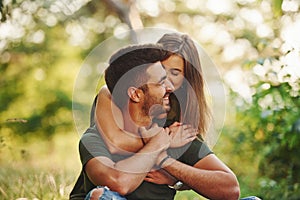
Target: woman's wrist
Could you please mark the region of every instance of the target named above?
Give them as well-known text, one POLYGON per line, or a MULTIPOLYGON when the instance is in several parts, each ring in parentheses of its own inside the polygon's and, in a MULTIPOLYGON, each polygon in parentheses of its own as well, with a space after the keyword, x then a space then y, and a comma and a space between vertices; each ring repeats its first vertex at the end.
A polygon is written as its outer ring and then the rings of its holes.
POLYGON ((171 163, 173 158, 166 153, 166 151, 165 151, 161 153, 158 158, 156 166, 157 164, 158 168, 163 168, 170 164, 171 163))
POLYGON ((158 167, 159 168, 163 168, 163 164, 169 159, 172 157, 168 155, 167 155, 159 162, 158 167))

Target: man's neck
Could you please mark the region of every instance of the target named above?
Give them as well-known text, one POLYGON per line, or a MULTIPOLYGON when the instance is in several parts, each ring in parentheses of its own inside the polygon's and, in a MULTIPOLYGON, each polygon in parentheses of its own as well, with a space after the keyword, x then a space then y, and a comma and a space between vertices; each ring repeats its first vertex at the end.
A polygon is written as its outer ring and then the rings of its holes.
POLYGON ((129 107, 124 108, 122 111, 124 122, 124 129, 127 131, 135 134, 138 135, 138 128, 141 127, 145 127, 147 128, 151 126, 152 122, 151 118, 149 116, 145 116, 141 111, 141 109, 136 106, 130 106, 130 110, 129 107))

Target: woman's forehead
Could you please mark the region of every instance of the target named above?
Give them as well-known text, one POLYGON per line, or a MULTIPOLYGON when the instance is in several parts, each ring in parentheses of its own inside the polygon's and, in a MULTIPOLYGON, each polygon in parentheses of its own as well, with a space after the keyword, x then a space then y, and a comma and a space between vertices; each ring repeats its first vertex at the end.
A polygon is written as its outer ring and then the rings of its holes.
POLYGON ((162 62, 157 62, 151 65, 147 68, 147 73, 149 77, 148 83, 149 82, 159 83, 162 80, 166 78, 166 73, 161 63, 162 62))
POLYGON ((162 62, 163 66, 167 68, 176 68, 183 69, 184 67, 184 61, 182 57, 178 55, 174 55, 176 54, 172 55, 167 59, 162 62))

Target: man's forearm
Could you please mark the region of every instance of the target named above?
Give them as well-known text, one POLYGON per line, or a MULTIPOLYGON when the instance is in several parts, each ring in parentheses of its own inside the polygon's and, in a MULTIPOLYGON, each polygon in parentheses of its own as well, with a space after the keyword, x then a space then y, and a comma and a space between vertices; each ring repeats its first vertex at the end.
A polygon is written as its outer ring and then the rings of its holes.
POLYGON ((100 157, 94 158, 87 162, 85 169, 90 180, 96 185, 105 185, 122 195, 126 195, 136 189, 141 183, 144 179, 146 175, 156 163, 157 159, 161 152, 165 151, 168 147, 170 143, 170 137, 167 131, 166 132, 163 128, 159 133, 153 137, 151 139, 140 151, 133 155, 123 160, 120 160, 116 162, 113 161, 109 158, 104 156, 100 157))
POLYGON ((141 183, 145 177, 148 171, 150 171, 157 159, 159 152, 156 147, 151 147, 150 145, 146 145, 143 149, 134 155, 126 159, 115 162, 106 157, 99 157, 91 159, 86 165, 85 169, 88 176, 92 182, 96 185, 104 185, 109 187, 110 189, 119 193, 122 195, 125 195, 135 190, 141 183))
POLYGON ((210 199, 239 199, 239 186, 237 181, 235 175, 229 172, 218 170, 205 170, 190 166, 180 162, 174 159, 170 158, 164 163, 163 167, 166 171, 179 180, 194 190, 198 193, 210 199))

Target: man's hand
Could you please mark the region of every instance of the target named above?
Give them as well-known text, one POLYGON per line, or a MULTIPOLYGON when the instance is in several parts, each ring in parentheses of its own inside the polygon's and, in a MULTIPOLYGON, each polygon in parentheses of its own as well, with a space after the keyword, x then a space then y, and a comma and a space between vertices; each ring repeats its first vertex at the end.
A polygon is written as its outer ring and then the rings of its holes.
POLYGON ((171 132, 170 134, 172 138, 171 142, 170 147, 173 148, 181 147, 188 143, 192 141, 197 137, 198 131, 190 126, 191 125, 182 125, 184 124, 177 122, 175 122, 169 127, 171 132))
POLYGON ((164 170, 162 169, 158 169, 160 170, 151 170, 147 175, 144 180, 149 182, 157 184, 161 184, 174 185, 174 182, 175 184, 177 180, 172 176, 164 170))

